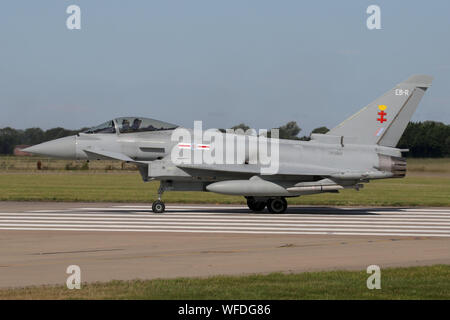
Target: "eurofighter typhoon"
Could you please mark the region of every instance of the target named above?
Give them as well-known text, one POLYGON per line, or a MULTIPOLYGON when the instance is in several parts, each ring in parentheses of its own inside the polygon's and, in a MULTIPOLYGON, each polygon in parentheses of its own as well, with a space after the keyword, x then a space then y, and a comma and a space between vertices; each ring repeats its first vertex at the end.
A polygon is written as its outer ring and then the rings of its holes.
POLYGON ((400 178, 406 175, 406 161, 401 152, 409 151, 395 148, 425 92, 431 86, 432 76, 414 74, 325 134, 312 134, 310 141, 276 139, 277 133, 273 129, 269 138, 268 132, 237 132, 202 129, 197 121, 192 129, 186 129, 173 124, 142 117, 126 117, 114 119, 76 135, 46 142, 24 149, 24 151, 45 156, 78 160, 118 160, 136 164, 144 181, 159 180, 158 200, 153 202, 152 208, 155 213, 164 213, 165 206, 161 198, 164 191, 204 191, 245 197, 250 210, 257 212, 267 209, 270 213, 283 213, 287 208, 286 198, 320 193, 335 192, 345 188, 360 189, 364 183, 373 179, 400 178))

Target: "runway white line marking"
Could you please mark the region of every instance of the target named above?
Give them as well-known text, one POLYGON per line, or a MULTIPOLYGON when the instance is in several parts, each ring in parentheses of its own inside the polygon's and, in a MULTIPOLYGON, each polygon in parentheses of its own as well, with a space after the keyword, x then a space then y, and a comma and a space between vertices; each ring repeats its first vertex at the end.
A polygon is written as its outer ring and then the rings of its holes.
MULTIPOLYGON (((79 217, 46 217, 24 216, 16 217, 12 216, 4 217, 0 217, 0 221, 7 222, 11 222, 15 221, 20 222, 25 222, 30 221, 37 222, 42 221, 53 222, 70 221, 68 222, 77 221, 106 221, 119 222, 136 221, 142 223, 155 221, 156 222, 164 223, 164 221, 170 222, 174 221, 177 223, 183 222, 190 223, 198 222, 204 224, 209 224, 212 222, 225 222, 225 224, 248 224, 245 222, 255 222, 255 220, 249 219, 219 219, 215 218, 207 219, 184 219, 162 218, 134 218, 130 219, 124 218, 107 218, 79 217)), ((282 221, 290 224, 273 224, 281 221, 275 220, 260 220, 258 224, 284 225, 288 226, 300 222, 309 224, 314 223, 319 223, 323 226, 322 220, 308 219, 286 220, 282 221)), ((401 221, 401 225, 421 225, 442 226, 450 226, 450 222, 422 222, 419 224, 417 222, 401 221)), ((350 220, 327 220, 326 224, 341 224, 346 221, 348 226, 349 225, 367 224, 367 221, 361 221, 358 219, 354 219, 350 220)), ((381 224, 382 225, 397 225, 389 221, 382 221, 385 219, 381 219, 381 221, 374 220, 370 222, 370 226, 381 224)))
POLYGON ((407 209, 400 209, 402 210, 413 211, 417 211, 434 212, 450 212, 450 210, 449 209, 445 209, 429 208, 409 208, 407 209))
POLYGON ((446 210, 430 211, 419 209, 415 211, 399 208, 381 210, 366 208, 347 208, 331 209, 297 208, 298 211, 280 215, 264 213, 249 213, 247 207, 185 206, 169 206, 167 214, 155 214, 151 212, 149 206, 114 206, 116 207, 78 208, 72 208, 57 210, 37 210, 15 213, 6 212, 0 213, 0 230, 36 230, 71 231, 176 232, 209 233, 274 234, 303 234, 397 236, 450 237, 450 211, 446 210))
MULTIPOLYGON (((427 215, 445 215, 450 216, 450 212, 445 212, 425 211, 413 211, 415 212, 409 211, 401 211, 406 213, 409 215, 416 215, 420 214, 427 215), (428 213, 429 212, 431 213, 428 213)), ((368 213, 387 214, 392 214, 397 213, 394 211, 363 211, 368 213)), ((403 214, 402 212, 401 214, 403 214)))
MULTIPOLYGON (((228 207, 220 208, 210 208, 194 207, 191 209, 184 207, 178 209, 171 207, 167 207, 164 214, 183 213, 187 211, 192 214, 200 215, 205 214, 235 214, 240 212, 232 212, 235 210, 245 210, 244 213, 250 213, 247 208, 232 208, 228 207), (201 211, 206 209, 229 210, 222 212, 215 212, 201 211), (201 212, 189 212, 195 209, 201 212)), ((120 209, 114 208, 73 208, 75 209, 53 210, 38 210, 24 211, 28 213, 43 213, 72 212, 84 212, 88 211, 93 212, 112 212, 135 211, 152 214, 151 208, 147 211, 142 211, 144 208, 124 208, 120 209)), ((446 212, 440 212, 429 211, 433 213, 427 213, 428 211, 416 211, 412 212, 408 211, 394 211, 395 210, 388 211, 366 210, 343 210, 341 214, 356 214, 359 212, 369 214, 387 214, 391 215, 395 214, 399 214, 403 215, 405 212, 409 215, 439 216, 450 216, 450 211, 446 212)), ((309 214, 327 214, 327 211, 313 210, 309 210, 309 214)), ((297 211, 297 213, 293 212, 284 214, 282 215, 299 214, 304 214, 300 211, 297 211)), ((265 212, 260 213, 264 214, 265 212)))
POLYGON ((110 212, 102 210, 103 211, 86 211, 66 210, 68 211, 48 212, 31 212, 27 211, 23 212, 0 212, 0 215, 5 214, 19 214, 42 215, 67 215, 71 214, 84 215, 90 214, 91 215, 116 216, 120 215, 127 216, 174 216, 178 215, 185 216, 191 215, 192 216, 215 216, 219 215, 228 216, 240 216, 265 217, 276 217, 279 219, 294 217, 317 216, 337 217, 354 216, 368 216, 377 217, 381 216, 392 217, 404 217, 419 218, 423 217, 428 218, 446 218, 450 219, 450 214, 446 215, 436 214, 403 213, 399 212, 391 213, 365 212, 352 212, 333 214, 325 212, 305 213, 297 212, 299 213, 275 214, 264 212, 259 213, 249 212, 208 212, 174 211, 167 211, 161 214, 156 214, 152 212, 144 211, 130 211, 130 213, 125 213, 122 211, 116 213, 116 211, 110 212))
MULTIPOLYGON (((266 226, 289 227, 330 227, 334 228, 339 227, 354 227, 377 228, 386 228, 386 226, 378 223, 365 224, 361 223, 342 224, 334 223, 291 223, 287 224, 273 223, 253 223, 231 222, 222 223, 218 222, 211 223, 202 221, 198 222, 182 222, 184 223, 165 221, 147 221, 145 222, 140 222, 138 226, 155 225, 191 225, 198 226, 196 225, 205 226, 266 226)), ((107 221, 103 220, 99 221, 86 221, 78 220, 74 221, 58 220, 29 220, 9 219, 7 220, 0 220, 1 224, 0 225, 8 225, 15 222, 23 222, 23 225, 28 224, 38 224, 44 222, 52 225, 65 222, 71 225, 77 224, 90 225, 111 225, 119 221, 107 221)), ((420 225, 416 224, 407 226, 399 225, 393 225, 388 223, 384 223, 392 227, 404 229, 418 228, 427 229, 437 229, 450 230, 450 224, 446 224, 449 226, 433 225, 420 225)), ((125 226, 131 224, 136 224, 136 221, 127 221, 121 222, 120 226, 125 226)))
POLYGON ((155 218, 168 217, 188 218, 186 217, 196 218, 215 219, 219 217, 225 219, 250 219, 248 218, 261 220, 268 219, 275 219, 279 221, 283 220, 311 218, 315 219, 324 220, 342 219, 343 220, 361 219, 368 220, 378 220, 382 219, 392 221, 450 221, 450 217, 447 218, 439 216, 413 216, 398 214, 400 215, 378 215, 352 214, 348 215, 312 214, 283 215, 265 214, 222 214, 196 215, 191 213, 165 214, 150 214, 146 213, 140 214, 112 214, 90 213, 87 212, 83 213, 10 213, 0 213, 0 216, 19 216, 23 215, 36 216, 56 216, 60 217, 64 216, 71 217, 84 217, 88 216, 99 217, 123 217, 132 218, 136 217, 155 218))
MULTIPOLYGON (((132 225, 128 225, 129 228, 150 229, 158 229, 162 228, 171 229, 179 229, 214 230, 260 230, 299 231, 327 231, 334 232, 338 231, 353 232, 372 232, 376 231, 372 229, 356 228, 339 228, 334 229, 326 228, 293 228, 289 227, 285 228, 263 227, 247 227, 231 226, 233 227, 221 226, 217 227, 213 226, 186 226, 184 225, 180 226, 176 225, 166 226, 153 225, 155 226, 132 225)), ((74 224, 37 224, 27 223, 19 224, 10 223, 6 224, 0 224, 0 227, 57 227, 76 227, 89 228, 106 227, 115 230, 115 228, 123 228, 123 225, 110 225, 104 226, 104 225, 74 224)), ((387 228, 379 231, 388 232, 395 232, 399 233, 408 232, 426 232, 436 234, 446 233, 450 236, 447 230, 430 230, 412 229, 408 230, 392 229, 387 228)))
POLYGON ((30 213, 57 213, 71 211, 75 209, 61 209, 59 210, 37 210, 25 211, 23 212, 30 213))
MULTIPOLYGON (((224 233, 247 234, 261 234, 304 235, 345 235, 368 236, 398 236, 421 237, 450 237, 450 235, 444 235, 411 233, 411 234, 404 233, 400 234, 394 233, 367 233, 345 232, 287 232, 265 231, 240 231, 236 230, 230 231, 224 230, 220 231, 202 230, 201 233, 224 233)), ((118 232, 148 232, 193 233, 199 233, 199 230, 166 230, 162 229, 158 230, 126 229, 94 229, 72 228, 18 228, 0 227, 0 230, 10 230, 33 231, 73 231, 118 232)))

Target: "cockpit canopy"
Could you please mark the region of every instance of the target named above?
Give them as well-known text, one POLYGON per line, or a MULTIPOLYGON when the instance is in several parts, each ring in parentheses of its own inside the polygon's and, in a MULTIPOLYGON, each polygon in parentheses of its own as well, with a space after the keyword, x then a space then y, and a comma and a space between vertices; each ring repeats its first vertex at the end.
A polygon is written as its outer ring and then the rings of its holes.
POLYGON ((116 133, 115 125, 114 124, 113 120, 111 120, 91 128, 84 132, 85 133, 91 134, 96 133, 116 133))
POLYGON ((100 133, 116 133, 116 129, 118 129, 120 133, 145 132, 151 131, 172 130, 179 126, 172 124, 157 120, 148 118, 138 117, 122 117, 112 120, 108 121, 95 127, 91 128, 84 132, 89 134, 100 133))
POLYGON ((123 117, 115 119, 118 125, 119 131, 121 133, 135 132, 154 131, 169 130, 173 130, 179 126, 172 124, 157 120, 148 118, 136 117, 123 117))

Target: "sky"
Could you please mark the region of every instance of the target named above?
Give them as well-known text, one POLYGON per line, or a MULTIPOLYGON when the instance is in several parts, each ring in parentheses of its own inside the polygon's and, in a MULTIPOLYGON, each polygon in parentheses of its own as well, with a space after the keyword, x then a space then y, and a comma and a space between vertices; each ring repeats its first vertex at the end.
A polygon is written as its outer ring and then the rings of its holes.
POLYGON ((413 0, 381 1, 348 0, 344 1, 192 0, 187 1, 163 0, 156 1, 88 0, 4 0, 0 6, 0 128, 8 126, 21 129, 32 127, 51 128, 59 126, 72 129, 96 125, 119 116, 138 116, 154 118, 192 128, 194 120, 202 120, 204 128, 227 128, 243 122, 256 129, 277 127, 291 121, 297 121, 304 135, 319 126, 333 127, 412 74, 422 73, 434 76, 433 87, 426 93, 412 121, 435 120, 450 124, 450 0, 420 1, 413 0), (70 30, 66 28, 67 6, 75 4, 81 8, 81 30, 70 30), (381 10, 381 30, 369 30, 366 25, 368 5, 377 4, 381 10))

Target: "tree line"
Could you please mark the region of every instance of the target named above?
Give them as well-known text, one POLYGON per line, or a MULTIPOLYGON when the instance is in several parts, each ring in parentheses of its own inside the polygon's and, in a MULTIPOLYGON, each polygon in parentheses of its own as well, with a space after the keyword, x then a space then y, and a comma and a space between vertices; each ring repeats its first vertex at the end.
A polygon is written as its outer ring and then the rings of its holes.
POLYGON ((76 130, 70 130, 59 127, 50 129, 45 131, 39 128, 30 128, 23 130, 8 127, 0 129, 0 154, 12 154, 16 145, 33 145, 38 144, 43 142, 76 134, 81 131, 83 131, 86 129, 76 130))
MULTIPOLYGON (((439 122, 431 121, 423 122, 410 122, 407 127, 397 147, 410 150, 407 156, 414 157, 450 157, 450 125, 439 122)), ((32 128, 21 130, 8 127, 0 129, 0 154, 12 154, 16 145, 35 145, 47 141, 67 136, 74 135, 88 129, 84 128, 78 130, 70 130, 59 127, 47 130, 43 130, 39 128, 32 128)), ((291 121, 282 126, 278 127, 279 131, 279 138, 283 139, 300 140, 306 141, 310 140, 310 135, 300 136, 302 130, 295 121, 291 121)), ((243 123, 232 127, 233 130, 240 129, 247 131, 250 127, 243 123)), ((325 133, 330 130, 325 127, 320 127, 313 130, 311 133, 325 133)), ((225 131, 223 128, 219 130, 225 131)))
POLYGON ((429 121, 423 122, 410 122, 407 127, 397 147, 411 150, 407 154, 407 156, 414 157, 450 157, 450 126, 441 122, 429 121))

